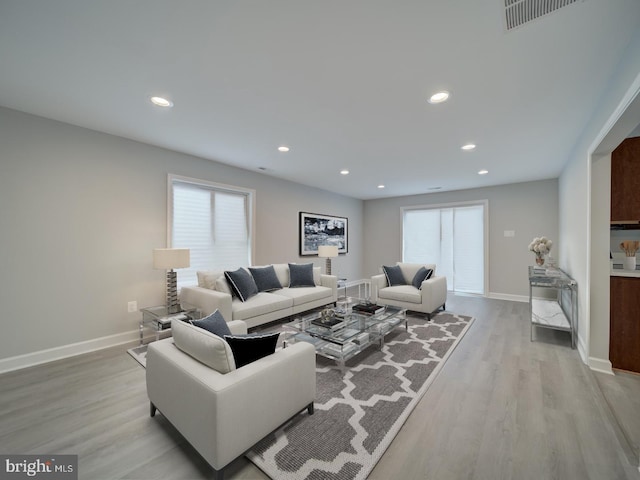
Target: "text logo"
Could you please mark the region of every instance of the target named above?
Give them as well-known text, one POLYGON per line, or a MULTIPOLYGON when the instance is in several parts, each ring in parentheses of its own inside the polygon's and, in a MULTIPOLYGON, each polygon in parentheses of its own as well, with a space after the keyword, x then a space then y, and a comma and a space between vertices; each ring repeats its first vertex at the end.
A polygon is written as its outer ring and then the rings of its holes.
POLYGON ((34 479, 65 480, 78 480, 78 455, 0 455, 0 480, 34 479))

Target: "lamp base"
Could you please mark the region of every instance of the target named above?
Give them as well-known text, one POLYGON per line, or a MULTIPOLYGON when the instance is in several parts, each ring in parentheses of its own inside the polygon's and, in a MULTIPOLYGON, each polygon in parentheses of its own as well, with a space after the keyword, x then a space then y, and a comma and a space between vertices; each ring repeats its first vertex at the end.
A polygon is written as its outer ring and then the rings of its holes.
POLYGON ((167 298, 166 296, 168 313, 177 313, 181 311, 180 303, 178 299, 177 286, 177 273, 173 270, 169 270, 166 277, 167 281, 167 298))
POLYGON ((331 260, 330 258, 326 258, 325 269, 326 267, 326 273, 327 275, 331 275, 331 260))

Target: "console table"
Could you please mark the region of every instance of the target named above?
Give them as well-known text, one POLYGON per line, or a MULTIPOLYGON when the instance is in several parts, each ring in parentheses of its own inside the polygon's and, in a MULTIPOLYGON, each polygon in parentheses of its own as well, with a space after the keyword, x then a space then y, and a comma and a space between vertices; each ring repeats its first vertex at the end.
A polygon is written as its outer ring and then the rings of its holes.
POLYGON ((533 341, 535 327, 552 329, 570 332, 572 348, 576 349, 577 319, 577 283, 562 270, 555 267, 544 268, 529 266, 529 304, 531 327, 531 341, 533 341), (534 288, 548 292, 552 290, 554 299, 533 297, 534 288))

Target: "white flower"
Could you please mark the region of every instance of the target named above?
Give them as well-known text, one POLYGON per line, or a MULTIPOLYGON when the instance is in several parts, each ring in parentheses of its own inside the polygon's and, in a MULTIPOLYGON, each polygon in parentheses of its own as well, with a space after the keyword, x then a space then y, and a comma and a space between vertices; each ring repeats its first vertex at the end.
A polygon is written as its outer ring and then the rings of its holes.
POLYGON ((529 251, 533 252, 540 257, 549 253, 552 247, 553 243, 554 242, 543 236, 541 237, 535 237, 529 245, 529 251))

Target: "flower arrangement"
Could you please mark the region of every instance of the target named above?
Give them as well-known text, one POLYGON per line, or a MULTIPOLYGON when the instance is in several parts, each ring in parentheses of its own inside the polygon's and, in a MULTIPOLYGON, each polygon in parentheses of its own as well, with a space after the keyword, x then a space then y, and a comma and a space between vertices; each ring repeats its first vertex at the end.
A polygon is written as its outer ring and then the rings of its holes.
POLYGON ((553 242, 545 237, 537 237, 533 239, 529 246, 529 251, 533 251, 536 256, 536 263, 540 265, 544 265, 544 255, 548 254, 552 248, 553 242))

